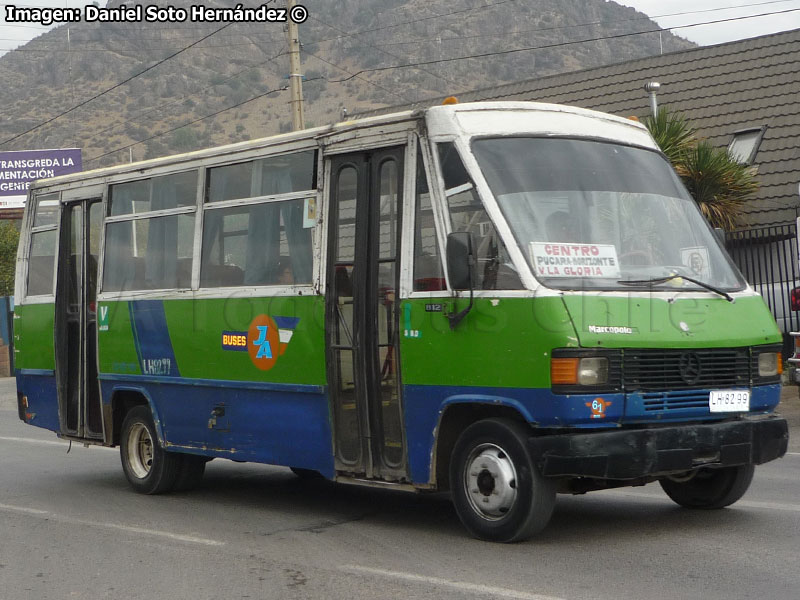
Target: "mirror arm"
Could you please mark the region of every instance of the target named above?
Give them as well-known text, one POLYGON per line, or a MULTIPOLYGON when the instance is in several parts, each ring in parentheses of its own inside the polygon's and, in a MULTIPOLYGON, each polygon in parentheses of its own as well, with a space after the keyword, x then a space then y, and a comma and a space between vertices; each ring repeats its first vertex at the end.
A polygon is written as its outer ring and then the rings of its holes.
POLYGON ((450 326, 451 331, 454 330, 467 314, 469 313, 473 306, 473 287, 471 284, 469 291, 470 291, 469 304, 466 308, 455 314, 447 314, 450 326))

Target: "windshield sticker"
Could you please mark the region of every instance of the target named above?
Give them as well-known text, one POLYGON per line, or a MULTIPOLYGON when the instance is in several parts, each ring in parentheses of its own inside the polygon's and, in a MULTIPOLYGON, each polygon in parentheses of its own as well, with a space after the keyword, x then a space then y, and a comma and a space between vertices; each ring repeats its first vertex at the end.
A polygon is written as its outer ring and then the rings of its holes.
POLYGON ((317 217, 316 204, 316 198, 311 197, 304 200, 303 219, 303 228, 307 229, 315 227, 317 217))
POLYGON ((681 261, 684 266, 687 267, 693 276, 706 281, 710 278, 709 257, 708 247, 689 247, 687 248, 681 248, 681 261))
POLYGON ((537 276, 548 277, 572 278, 577 277, 606 278, 620 278, 620 271, 615 245, 571 243, 558 243, 530 242, 530 249, 532 262, 537 276))

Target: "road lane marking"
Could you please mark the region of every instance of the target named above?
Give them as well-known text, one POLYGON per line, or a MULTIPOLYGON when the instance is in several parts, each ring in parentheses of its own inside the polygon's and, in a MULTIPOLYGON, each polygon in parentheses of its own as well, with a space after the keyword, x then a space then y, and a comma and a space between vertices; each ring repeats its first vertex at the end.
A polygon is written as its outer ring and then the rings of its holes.
POLYGON ((353 565, 342 565, 338 569, 353 574, 366 574, 407 581, 427 584, 454 589, 459 591, 488 596, 524 600, 565 600, 562 598, 530 593, 517 590, 449 580, 435 577, 423 576, 411 573, 394 571, 353 565))
POLYGON ((18 442, 25 443, 44 445, 51 445, 64 447, 68 442, 60 440, 55 441, 53 440, 44 440, 32 438, 8 437, 4 436, 0 436, 0 441, 18 442))
POLYGON ((130 533, 165 538, 176 541, 211 546, 225 546, 226 542, 194 536, 124 525, 115 523, 84 520, 54 513, 46 510, 34 509, 22 506, 0 504, 0 512, 11 512, 28 514, 67 524, 102 528, 115 530, 130 533))
MULTIPOLYGON (((0 441, 16 442, 40 445, 67 447, 70 441, 58 439, 56 440, 44 440, 36 438, 28 438, 16 437, 0 436, 0 441)), ((96 444, 90 444, 90 446, 110 450, 116 450, 113 448, 96 444)), ((84 445, 81 442, 77 441, 73 443, 76 447, 84 445)))
MULTIPOLYGON (((740 500, 730 506, 736 507, 764 509, 777 510, 791 512, 800 512, 800 504, 795 504, 766 502, 750 500, 740 500)), ((648 499, 663 502, 671 502, 665 494, 664 496, 653 494, 627 491, 605 490, 602 495, 611 495, 623 497, 648 499)))
MULTIPOLYGON (((111 523, 95 523, 101 527, 139 534, 163 537, 174 540, 210 546, 223 546, 226 542, 205 538, 142 528, 122 525, 111 523)), ((78 523, 85 523, 82 521, 75 521, 78 523)))
POLYGON ((0 510, 10 512, 18 512, 27 514, 40 515, 45 515, 49 514, 48 511, 41 510, 3 504, 0 504, 0 510))
POLYGON ((783 511, 796 512, 800 512, 800 505, 784 503, 779 503, 745 500, 741 500, 731 506, 735 507, 740 505, 744 507, 756 508, 760 508, 783 511))

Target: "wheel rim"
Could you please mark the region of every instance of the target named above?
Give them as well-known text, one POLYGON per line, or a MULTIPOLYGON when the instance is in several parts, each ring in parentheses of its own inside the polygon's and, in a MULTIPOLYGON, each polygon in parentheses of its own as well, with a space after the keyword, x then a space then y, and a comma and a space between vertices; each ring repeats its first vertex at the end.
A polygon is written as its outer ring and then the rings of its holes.
POLYGON ((147 477, 152 467, 153 461, 153 440, 149 430, 142 423, 136 423, 131 428, 128 435, 127 452, 127 461, 134 475, 138 478, 142 479, 147 477))
POLYGON ((473 449, 466 462, 466 468, 464 474, 464 483, 466 496, 474 512, 486 520, 496 521, 503 518, 510 512, 517 498, 517 474, 513 463, 502 448, 493 444, 482 444, 473 449))

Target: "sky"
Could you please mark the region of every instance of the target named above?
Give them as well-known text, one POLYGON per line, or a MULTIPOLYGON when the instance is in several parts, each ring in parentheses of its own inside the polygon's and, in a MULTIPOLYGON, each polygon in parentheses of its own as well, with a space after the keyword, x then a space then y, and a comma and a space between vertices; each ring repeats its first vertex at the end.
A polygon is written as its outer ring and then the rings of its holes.
MULTIPOLYGON (((635 8, 653 18, 660 26, 667 28, 696 23, 702 23, 782 11, 794 11, 694 27, 672 29, 673 33, 702 45, 709 45, 768 34, 793 29, 800 28, 800 0, 616 0, 621 4, 635 8)), ((5 6, 13 3, 21 7, 83 7, 91 0, 22 0, 18 2, 1 2, 3 20, 0 26, 0 54, 12 49, 44 32, 47 28, 30 24, 9 24, 5 22, 5 6)), ((441 1, 444 10, 449 3, 445 0, 431 0, 431 5, 441 1)), ((130 4, 148 5, 147 0, 135 0, 130 4)), ((247 2, 246 5, 256 5, 256 2, 247 2)), ((486 0, 489 5, 496 0, 486 0)))
POLYGON ((620 4, 634 8, 653 18, 662 28, 666 28, 697 23, 704 23, 767 13, 780 13, 765 16, 734 20, 701 26, 672 29, 673 33, 701 45, 710 45, 770 34, 800 28, 800 0, 773 1, 767 0, 615 0, 620 4))

